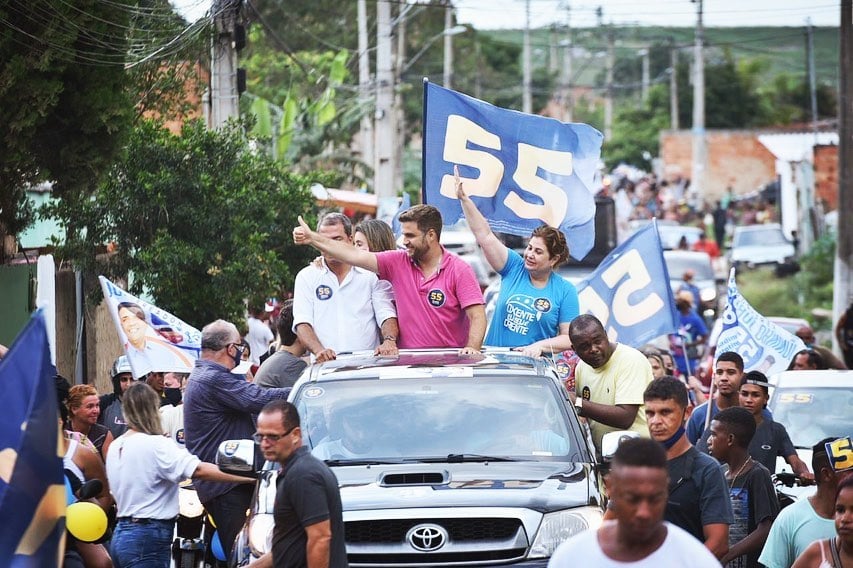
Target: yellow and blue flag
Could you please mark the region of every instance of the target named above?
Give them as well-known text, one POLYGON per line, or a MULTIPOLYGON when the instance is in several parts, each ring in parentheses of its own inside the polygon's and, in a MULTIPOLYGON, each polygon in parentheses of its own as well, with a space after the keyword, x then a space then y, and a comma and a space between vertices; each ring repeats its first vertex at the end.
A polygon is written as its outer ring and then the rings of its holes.
POLYGON ((453 168, 457 164, 465 189, 494 230, 526 237, 543 223, 559 229, 565 234, 572 258, 583 259, 594 245, 595 179, 599 166, 603 135, 593 127, 577 123, 564 123, 554 119, 501 108, 457 92, 426 82, 424 92, 423 201, 438 208, 445 224, 453 224, 462 217, 462 210, 456 195, 453 168))
POLYGON ((46 327, 43 314, 39 309, 16 339, 6 356, 0 362, 0 398, 3 402, 3 409, 0 413, 0 555, 0 567, 32 567, 59 566, 65 530, 66 489, 64 483, 62 460, 58 451, 59 431, 55 381, 55 369, 51 362, 46 327))

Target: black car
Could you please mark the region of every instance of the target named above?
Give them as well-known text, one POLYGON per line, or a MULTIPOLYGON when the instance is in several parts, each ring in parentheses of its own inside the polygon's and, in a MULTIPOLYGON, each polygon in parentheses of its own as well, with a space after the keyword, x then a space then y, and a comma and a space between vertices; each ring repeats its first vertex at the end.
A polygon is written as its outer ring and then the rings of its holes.
MULTIPOLYGON (((308 368, 290 395, 302 418, 303 441, 335 471, 341 491, 348 558, 351 566, 545 566, 554 549, 568 537, 602 522, 603 498, 587 428, 582 426, 552 365, 545 359, 534 359, 506 351, 466 357, 454 351, 402 351, 398 357, 350 356, 308 368)), ((233 564, 241 567, 270 548, 276 471, 273 463, 265 465, 250 518, 234 546, 233 564)))

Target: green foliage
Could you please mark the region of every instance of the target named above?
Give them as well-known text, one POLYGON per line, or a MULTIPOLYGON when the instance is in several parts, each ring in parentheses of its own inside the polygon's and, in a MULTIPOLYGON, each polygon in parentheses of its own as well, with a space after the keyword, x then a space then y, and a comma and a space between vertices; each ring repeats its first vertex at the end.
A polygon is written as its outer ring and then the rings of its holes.
POLYGON ((247 125, 233 123, 221 131, 209 131, 198 121, 185 124, 182 135, 176 137, 152 121, 143 121, 133 131, 125 158, 119 161, 91 199, 65 199, 43 211, 58 218, 65 227, 78 229, 56 254, 72 261, 87 273, 100 273, 114 278, 133 273, 131 293, 149 292, 158 305, 199 328, 217 318, 236 320, 242 316, 244 298, 281 297, 291 288, 296 272, 314 255, 310 249, 292 246, 290 234, 299 213, 311 222, 314 208, 307 177, 290 174, 265 154, 254 151, 242 136, 247 125), (108 259, 95 254, 103 243, 115 243, 117 252, 108 259))
POLYGON ((117 154, 130 123, 132 108, 125 89, 126 77, 124 68, 127 38, 115 30, 128 26, 131 3, 121 0, 110 2, 83 0, 72 2, 55 2, 48 0, 33 0, 28 3, 3 3, 0 7, 0 17, 4 24, 0 36, 0 186, 0 233, 16 233, 27 227, 32 220, 31 211, 22 205, 27 184, 52 180, 55 195, 72 195, 89 191, 117 154))
POLYGON ((669 127, 669 115, 662 113, 656 113, 652 110, 668 101, 668 91, 663 85, 657 85, 650 89, 648 103, 639 108, 625 108, 618 113, 614 121, 613 134, 612 138, 606 141, 603 150, 608 168, 612 168, 622 163, 631 164, 650 171, 652 166, 650 159, 658 155, 659 149, 659 131, 669 127))
POLYGON ((828 233, 813 243, 809 252, 800 258, 801 270, 793 279, 793 284, 802 296, 804 305, 810 308, 819 307, 831 309, 833 301, 834 262, 836 249, 836 234, 828 233))
POLYGON ((737 273, 738 288, 742 296, 761 314, 765 316, 794 317, 809 318, 809 310, 798 302, 798 294, 792 278, 776 278, 772 268, 762 267, 754 270, 742 270, 737 273))

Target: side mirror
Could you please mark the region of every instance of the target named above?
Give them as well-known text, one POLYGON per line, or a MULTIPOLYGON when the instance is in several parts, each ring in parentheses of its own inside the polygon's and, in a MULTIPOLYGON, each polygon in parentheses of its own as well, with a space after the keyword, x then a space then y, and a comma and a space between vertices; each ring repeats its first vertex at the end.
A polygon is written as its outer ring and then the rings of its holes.
POLYGON ((610 462, 618 447, 623 441, 640 437, 639 433, 632 431, 614 431, 604 435, 602 439, 601 449, 602 457, 605 462, 610 462))
POLYGON ((253 474, 257 471, 255 460, 255 443, 251 440, 226 440, 219 445, 216 457, 215 462, 221 471, 232 474, 245 476, 253 474))

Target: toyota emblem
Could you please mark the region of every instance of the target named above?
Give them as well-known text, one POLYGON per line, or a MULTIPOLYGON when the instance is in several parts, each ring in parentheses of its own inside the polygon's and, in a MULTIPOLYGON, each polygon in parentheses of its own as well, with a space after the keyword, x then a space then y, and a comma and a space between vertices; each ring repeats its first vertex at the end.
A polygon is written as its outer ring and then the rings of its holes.
POLYGON ((448 532, 442 527, 435 524, 426 523, 417 525, 408 531, 406 538, 407 542, 416 550, 424 552, 431 552, 439 549, 445 545, 448 539, 448 532))

